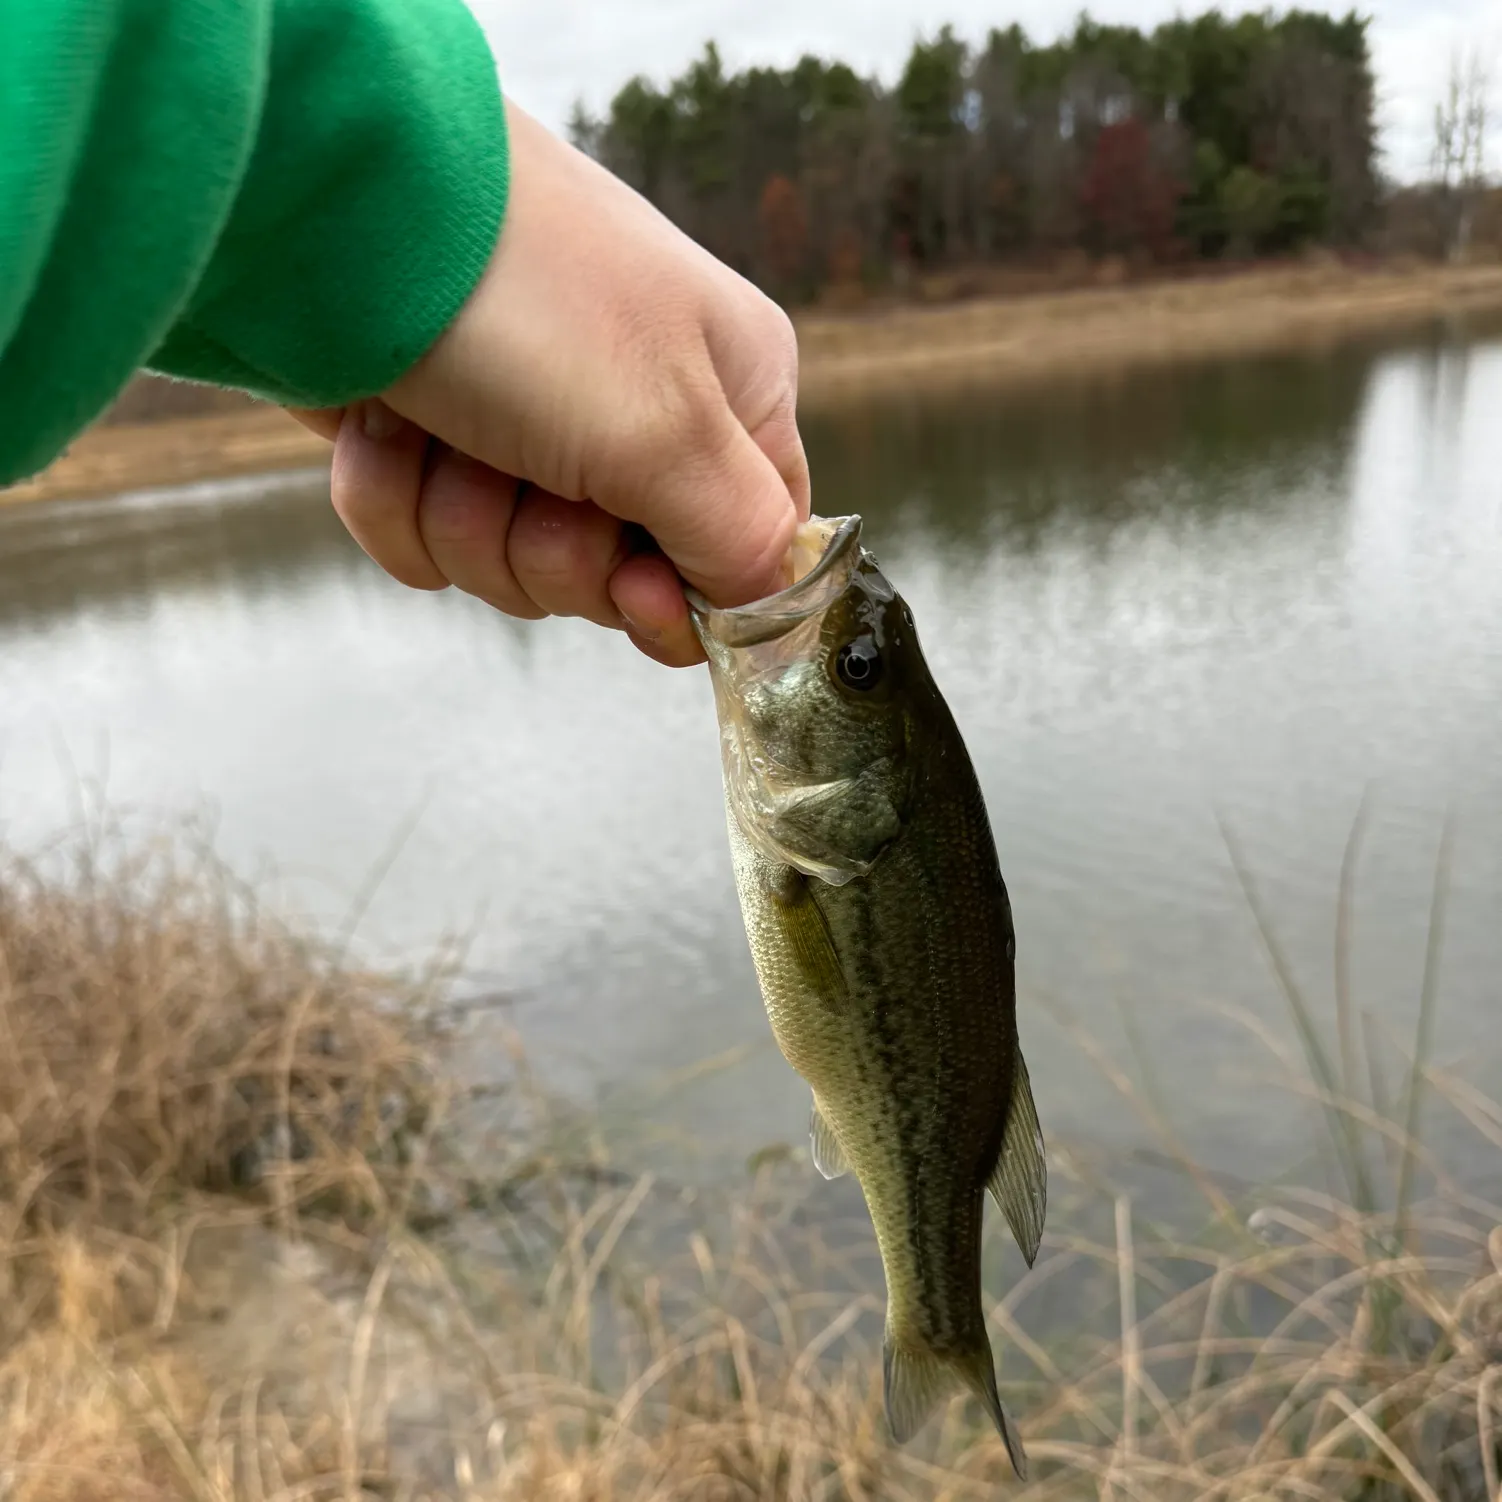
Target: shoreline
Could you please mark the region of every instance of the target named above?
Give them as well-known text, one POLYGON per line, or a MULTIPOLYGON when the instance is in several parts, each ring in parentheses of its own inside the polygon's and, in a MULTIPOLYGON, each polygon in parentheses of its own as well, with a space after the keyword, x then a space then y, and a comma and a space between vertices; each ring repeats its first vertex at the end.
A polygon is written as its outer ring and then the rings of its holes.
POLYGON ((822 407, 906 385, 932 390, 958 384, 1049 382, 1203 361, 1319 349, 1421 326, 1438 318, 1502 313, 1502 265, 1363 271, 1342 267, 1269 270, 991 299, 933 307, 900 307, 874 317, 815 315, 798 320, 802 370, 799 393, 807 407, 822 407))
MULTIPOLYGON (((809 412, 908 387, 930 390, 959 385, 1047 382, 1223 358, 1325 347, 1450 316, 1502 312, 1502 265, 1361 271, 1334 265, 1247 272, 925 305, 886 306, 859 312, 807 312, 794 315, 800 346, 800 407, 809 412)), ((204 481, 328 467, 331 447, 278 409, 248 402, 239 410, 96 424, 44 473, 0 492, 0 506, 36 501, 95 498, 204 481)))

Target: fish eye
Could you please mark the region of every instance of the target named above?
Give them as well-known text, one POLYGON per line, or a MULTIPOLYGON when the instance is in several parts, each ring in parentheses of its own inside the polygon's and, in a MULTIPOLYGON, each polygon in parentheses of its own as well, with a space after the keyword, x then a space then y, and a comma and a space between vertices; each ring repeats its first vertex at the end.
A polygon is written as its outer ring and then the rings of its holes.
POLYGON ((871 635, 863 634, 840 648, 835 660, 835 672, 840 681, 853 690, 864 692, 875 688, 883 676, 883 664, 879 650, 871 635))

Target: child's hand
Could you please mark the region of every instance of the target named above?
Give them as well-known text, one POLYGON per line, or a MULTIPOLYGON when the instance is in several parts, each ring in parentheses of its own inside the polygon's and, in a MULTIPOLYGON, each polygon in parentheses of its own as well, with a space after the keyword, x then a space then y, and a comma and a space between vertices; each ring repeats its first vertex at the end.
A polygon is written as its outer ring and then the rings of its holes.
MULTIPOLYGON (((797 522, 809 516, 809 477, 795 419, 797 355, 791 324, 774 303, 704 251, 612 175, 508 104, 513 185, 505 225, 489 269, 457 319, 425 358, 379 401, 348 408, 338 426, 332 484, 333 504, 358 543, 397 580, 420 589, 456 586, 515 616, 574 615, 626 630, 648 656, 675 666, 703 660, 681 595, 680 575, 719 604, 743 603, 773 590, 797 522), (667 556, 635 550, 625 523, 639 523, 667 556)), ((302 420, 332 435, 339 413, 306 414, 302 420)))

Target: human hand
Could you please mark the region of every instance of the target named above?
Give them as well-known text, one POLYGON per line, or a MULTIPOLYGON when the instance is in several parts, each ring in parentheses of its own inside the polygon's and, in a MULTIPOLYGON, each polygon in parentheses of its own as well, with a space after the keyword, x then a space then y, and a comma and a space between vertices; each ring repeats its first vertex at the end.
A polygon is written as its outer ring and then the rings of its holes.
POLYGON ((365 551, 398 581, 423 590, 455 586, 516 617, 571 615, 625 630, 644 654, 672 666, 703 661, 681 592, 684 579, 718 605, 743 604, 781 586, 781 569, 797 523, 810 515, 808 471, 796 424, 797 351, 790 321, 774 303, 684 235, 630 188, 507 102, 512 184, 505 224, 489 268, 454 322, 423 359, 378 401, 294 416, 335 440, 331 495, 337 512, 365 551), (662 551, 639 547, 643 529, 662 551))

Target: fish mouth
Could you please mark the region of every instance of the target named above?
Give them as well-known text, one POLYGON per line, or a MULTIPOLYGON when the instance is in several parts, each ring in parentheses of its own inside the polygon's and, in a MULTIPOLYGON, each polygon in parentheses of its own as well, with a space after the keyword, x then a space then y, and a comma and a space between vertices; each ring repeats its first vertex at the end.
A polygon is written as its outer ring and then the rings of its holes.
POLYGON ((692 588, 684 588, 692 623, 707 656, 719 717, 723 771, 729 806, 742 835, 765 858, 837 885, 863 872, 798 854, 783 843, 776 831, 780 821, 806 802, 830 795, 836 785, 813 780, 805 770, 783 767, 763 744, 756 717, 767 710, 765 695, 793 692, 804 678, 821 672, 819 642, 824 616, 850 590, 866 556, 860 546, 861 517, 855 516, 811 519, 798 528, 784 565, 788 585, 775 593, 740 607, 717 608, 692 588))
POLYGON ((862 522, 859 514, 840 518, 812 518, 798 528, 786 563, 793 580, 782 590, 746 605, 727 608, 716 607, 689 586, 684 591, 696 631, 707 648, 712 642, 726 648, 742 648, 774 640, 829 608, 846 590, 862 556, 859 541, 862 522))

